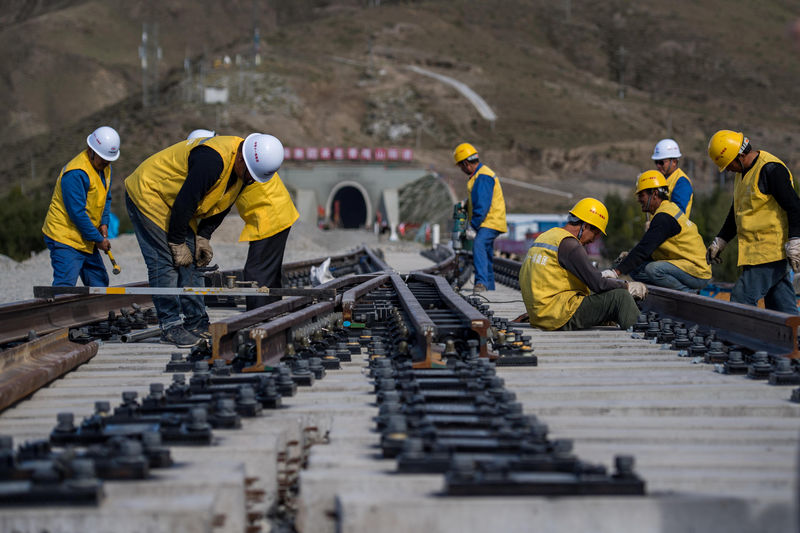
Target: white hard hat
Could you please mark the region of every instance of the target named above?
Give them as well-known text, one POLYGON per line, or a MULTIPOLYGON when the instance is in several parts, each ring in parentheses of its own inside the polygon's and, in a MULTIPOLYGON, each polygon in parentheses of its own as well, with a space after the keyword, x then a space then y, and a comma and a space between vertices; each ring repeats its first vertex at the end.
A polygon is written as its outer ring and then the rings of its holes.
POLYGON ((87 138, 87 143, 89 147, 103 159, 110 162, 118 159, 120 154, 119 150, 120 142, 119 134, 113 128, 106 126, 101 126, 91 133, 87 138))
POLYGON ((667 138, 661 140, 655 145, 653 153, 651 157, 652 160, 676 159, 681 157, 680 150, 678 144, 675 140, 667 138))
POLYGON ((204 129, 195 129, 188 135, 187 140, 191 140, 197 138, 206 138, 215 136, 215 131, 204 129))
POLYGON ((252 133, 244 141, 243 152, 244 160, 251 176, 257 181, 263 183, 269 181, 281 165, 284 157, 284 149, 282 143, 274 136, 268 134, 252 133))

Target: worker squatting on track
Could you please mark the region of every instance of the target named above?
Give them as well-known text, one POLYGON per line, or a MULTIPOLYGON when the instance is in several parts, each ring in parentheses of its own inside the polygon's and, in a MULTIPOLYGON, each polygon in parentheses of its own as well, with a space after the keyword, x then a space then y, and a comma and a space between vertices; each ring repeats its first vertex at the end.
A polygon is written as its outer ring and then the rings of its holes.
POLYGON ((723 226, 708 248, 706 257, 708 264, 721 262, 720 253, 734 236, 738 236, 738 265, 743 269, 731 293, 731 301, 755 306, 760 298, 764 298, 766 308, 797 315, 796 295, 791 282, 790 268, 796 272, 800 271, 800 199, 795 191, 791 173, 781 160, 764 150, 754 150, 744 133, 721 129, 711 137, 708 147, 708 155, 721 172, 726 171, 735 172, 733 202, 723 226))
POLYGON ((642 283, 634 281, 626 283, 617 279, 604 278, 589 260, 584 247, 606 231, 608 220, 608 211, 602 202, 593 198, 584 198, 574 206, 565 225, 545 231, 534 242, 522 264, 519 277, 521 292, 531 326, 547 330, 572 330, 585 329, 611 322, 617 323, 621 328, 626 329, 634 324, 638 318, 639 310, 634 300, 646 297, 646 286, 642 283))
POLYGON ((102 126, 93 131, 87 138, 88 148, 82 151, 63 167, 57 180, 42 230, 45 242, 49 250, 53 272, 53 286, 75 286, 78 278, 87 286, 109 286, 109 277, 99 251, 108 252, 111 248, 108 233, 111 197, 110 191, 112 172, 110 163, 119 159, 120 136, 112 127, 102 126))
MULTIPOLYGON (((127 209, 148 270, 150 287, 203 286, 203 280, 199 268, 209 264, 214 254, 208 239, 226 216, 248 179, 263 183, 271 179, 283 160, 283 145, 272 135, 253 133, 245 139, 237 136, 200 137, 175 144, 155 154, 143 162, 125 181, 127 209)), ((162 331, 161 341, 181 347, 189 347, 198 343, 202 337, 208 337, 209 319, 201 296, 152 297, 162 331)))
MULTIPOLYGON (((244 186, 235 203, 237 210, 245 225, 240 235, 239 242, 249 242, 248 254, 243 271, 244 280, 257 282, 260 287, 282 288, 282 267, 286 244, 291 226, 298 220, 299 214, 288 191, 277 172, 270 179, 262 183, 251 179, 244 186)), ((247 296, 246 301, 246 310, 252 310, 281 298, 276 296, 247 296)), ((190 132, 187 141, 198 137, 215 137, 215 131, 198 129, 190 132)))
POLYGON ((455 149, 453 155, 454 163, 468 176, 467 187, 467 224, 466 235, 468 239, 473 239, 474 292, 479 293, 488 290, 495 290, 495 282, 493 268, 494 240, 501 234, 507 232, 505 203, 501 186, 494 171, 480 162, 478 152, 471 144, 461 143, 455 149))
POLYGON ((621 274, 629 274, 634 280, 653 285, 689 292, 696 292, 705 287, 712 275, 711 269, 705 260, 705 246, 696 226, 679 206, 670 200, 667 181, 660 171, 650 170, 638 176, 635 193, 643 211, 654 216, 648 228, 641 240, 624 257, 617 266, 602 272, 603 277, 616 278, 621 274))

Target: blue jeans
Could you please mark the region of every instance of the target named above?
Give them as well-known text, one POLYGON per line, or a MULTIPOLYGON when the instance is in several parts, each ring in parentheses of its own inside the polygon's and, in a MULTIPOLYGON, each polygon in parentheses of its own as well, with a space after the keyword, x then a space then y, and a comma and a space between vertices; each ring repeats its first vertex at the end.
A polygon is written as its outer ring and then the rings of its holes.
POLYGON ((692 276, 676 266, 666 261, 653 261, 643 263, 636 269, 629 274, 631 278, 637 281, 661 287, 687 292, 697 292, 705 287, 709 280, 699 278, 692 276))
POLYGON ((765 308, 790 314, 798 314, 795 291, 792 285, 788 260, 779 261, 757 265, 748 265, 743 267, 743 271, 733 288, 730 301, 750 305, 757 305, 758 300, 763 297, 765 302, 765 308))
POLYGON ((92 254, 83 252, 65 244, 56 241, 45 235, 44 240, 50 252, 51 265, 54 273, 52 286, 75 286, 79 276, 84 286, 109 286, 109 276, 97 246, 92 254))
MULTIPOLYGON (((141 213, 126 193, 126 207, 148 270, 148 278, 150 287, 204 287, 204 278, 193 264, 187 267, 176 267, 168 244, 167 233, 141 213)), ((208 326, 209 321, 202 296, 153 296, 153 301, 161 328, 165 330, 182 323, 186 329, 204 328, 208 326), (181 312, 184 317, 182 321, 181 312)), ((185 241, 194 255, 195 237, 193 231, 189 231, 185 241)))
POLYGON ((493 270, 493 245, 494 241, 501 232, 491 229, 482 227, 477 230, 473 245, 473 257, 475 284, 482 284, 489 290, 495 290, 495 282, 493 270))

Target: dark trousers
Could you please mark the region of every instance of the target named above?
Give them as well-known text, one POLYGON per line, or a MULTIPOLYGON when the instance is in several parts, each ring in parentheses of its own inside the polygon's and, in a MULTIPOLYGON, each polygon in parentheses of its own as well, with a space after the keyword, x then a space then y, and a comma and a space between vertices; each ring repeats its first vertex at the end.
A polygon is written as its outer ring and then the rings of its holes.
MULTIPOLYGON (((282 288, 282 267, 286 243, 291 228, 288 228, 272 236, 259 240, 250 242, 246 261, 243 272, 245 281, 257 281, 259 285, 271 288, 282 288)), ((246 301, 246 309, 251 310, 281 299, 276 296, 247 296, 246 301)))
POLYGON ((601 293, 594 293, 587 296, 567 323, 559 329, 567 331, 588 329, 592 327, 602 325, 608 322, 615 322, 624 330, 636 323, 639 314, 639 310, 633 298, 626 289, 620 288, 601 293))

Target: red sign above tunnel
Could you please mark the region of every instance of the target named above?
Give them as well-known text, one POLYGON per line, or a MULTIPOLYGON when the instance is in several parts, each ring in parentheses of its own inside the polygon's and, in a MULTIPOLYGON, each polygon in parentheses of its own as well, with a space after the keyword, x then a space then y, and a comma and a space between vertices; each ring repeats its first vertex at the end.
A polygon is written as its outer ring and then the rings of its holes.
POLYGON ((284 161, 315 161, 319 160, 326 161, 374 161, 378 162, 395 161, 412 162, 414 158, 413 149, 392 147, 387 148, 329 147, 284 147, 284 161))

